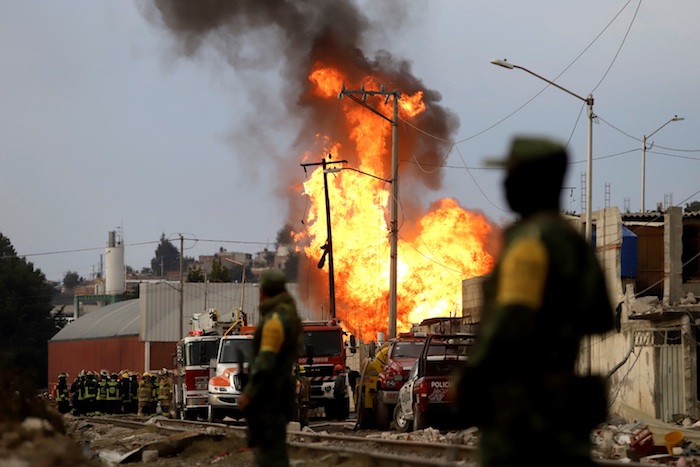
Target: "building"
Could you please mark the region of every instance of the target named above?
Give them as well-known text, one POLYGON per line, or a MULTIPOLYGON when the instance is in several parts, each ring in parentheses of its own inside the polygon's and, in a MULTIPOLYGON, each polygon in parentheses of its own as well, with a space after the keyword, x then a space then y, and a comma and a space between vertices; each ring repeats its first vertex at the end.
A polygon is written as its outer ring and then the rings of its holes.
MULTIPOLYGON (((609 379, 611 411, 626 416, 636 410, 663 421, 670 421, 676 413, 700 419, 700 400, 697 387, 700 377, 698 341, 700 337, 700 305, 696 297, 700 297, 700 212, 683 212, 681 208, 671 206, 668 210, 638 214, 621 214, 617 208, 610 208, 592 213, 596 253, 605 272, 616 315, 616 328, 614 332, 594 337, 581 346, 581 370, 606 375, 609 379)), ((482 277, 463 281, 463 304, 462 317, 463 331, 473 331, 480 321, 482 277)), ((562 312, 566 312, 566 304, 562 304, 562 312)), ((576 217, 571 222, 581 222, 576 217)))
MULTIPOLYGON (((139 288, 139 298, 109 304, 81 316, 58 332, 48 343, 48 379, 50 388, 56 381, 56 375, 66 370, 73 378, 81 369, 97 371, 104 369, 110 371, 131 370, 140 373, 146 371, 173 368, 177 341, 190 331, 208 327, 202 324, 213 315, 220 321, 234 321, 242 316, 239 311, 246 314, 250 325, 255 325, 258 321, 259 288, 254 283, 184 283, 181 290, 179 282, 154 281, 140 283, 139 288)), ((299 314, 303 320, 319 319, 311 311, 301 309, 299 314)), ((287 284, 291 294, 298 298, 296 284, 287 284)))

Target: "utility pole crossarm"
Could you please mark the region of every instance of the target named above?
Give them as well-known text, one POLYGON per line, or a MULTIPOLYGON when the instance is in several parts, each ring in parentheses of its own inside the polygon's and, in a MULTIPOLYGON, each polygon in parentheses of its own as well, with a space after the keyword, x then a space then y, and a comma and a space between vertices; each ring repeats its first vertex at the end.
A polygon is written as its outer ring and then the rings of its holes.
POLYGON ((324 158, 321 162, 301 164, 305 171, 308 166, 323 166, 324 191, 326 211, 327 233, 327 240, 321 262, 319 262, 319 269, 323 267, 323 261, 327 254, 329 261, 329 290, 330 312, 331 319, 336 317, 335 292, 334 270, 333 249, 330 204, 327 178, 327 174, 329 170, 340 170, 338 169, 327 169, 328 165, 333 164, 340 164, 347 163, 347 160, 332 161, 328 161, 324 158))
POLYGON ((360 90, 348 90, 343 83, 339 98, 346 95, 359 104, 391 123, 392 127, 392 163, 391 182, 392 186, 390 234, 390 262, 388 335, 390 339, 395 338, 397 330, 397 276, 398 254, 398 104, 401 94, 397 91, 386 91, 382 84, 379 91, 367 91, 362 84, 360 90), (384 96, 385 105, 393 95, 393 116, 389 118, 370 106, 365 102, 368 96, 384 96), (356 95, 362 95, 361 99, 357 99, 356 95))
POLYGON ((368 96, 373 96, 378 95, 385 96, 385 102, 388 102, 389 97, 393 96, 396 102, 401 96, 399 91, 385 91, 383 85, 380 91, 366 91, 363 84, 360 90, 347 90, 344 84, 338 98, 342 98, 345 94, 354 101, 384 119, 393 124, 398 124, 394 120, 384 115, 369 105, 365 102, 368 96), (362 95, 361 99, 357 98, 356 95, 362 95))

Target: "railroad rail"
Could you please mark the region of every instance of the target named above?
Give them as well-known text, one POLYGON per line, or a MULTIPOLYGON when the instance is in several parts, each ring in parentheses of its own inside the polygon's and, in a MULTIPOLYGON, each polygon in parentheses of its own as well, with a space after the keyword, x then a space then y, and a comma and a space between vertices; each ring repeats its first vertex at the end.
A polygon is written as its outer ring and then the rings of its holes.
MULTIPOLYGON (((476 447, 457 444, 371 437, 354 434, 340 434, 320 433, 309 430, 288 433, 288 445, 291 458, 307 458, 326 459, 329 465, 336 464, 351 459, 362 465, 401 466, 459 467, 478 466, 476 447)), ((150 427, 167 435, 190 432, 205 433, 211 435, 244 437, 246 428, 243 422, 216 423, 197 421, 161 418, 154 418, 147 420, 118 417, 88 417, 86 421, 135 429, 150 427)), ((624 463, 612 460, 596 460, 595 464, 604 467, 619 467, 623 466, 638 467, 649 465, 632 462, 624 463)), ((546 463, 546 452, 543 452, 543 462, 546 463)), ((318 428, 328 425, 322 422, 318 428)))

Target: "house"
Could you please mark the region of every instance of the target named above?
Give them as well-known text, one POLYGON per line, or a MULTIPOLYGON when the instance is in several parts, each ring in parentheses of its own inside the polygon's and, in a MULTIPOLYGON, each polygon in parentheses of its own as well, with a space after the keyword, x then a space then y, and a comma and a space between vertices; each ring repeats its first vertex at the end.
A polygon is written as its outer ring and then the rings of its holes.
MULTIPOLYGON (((675 413, 700 418, 698 341, 700 337, 700 305, 695 297, 700 297, 700 212, 683 212, 681 208, 672 207, 662 211, 623 215, 616 207, 593 212, 595 249, 606 276, 616 320, 616 329, 608 334, 587 339, 581 346, 580 370, 609 376, 610 411, 624 415, 627 409, 632 408, 663 421, 670 421, 675 413)), ((478 325, 480 318, 482 277, 463 280, 463 304, 462 317, 463 329, 470 331, 478 325)), ((572 217, 572 222, 581 223, 580 219, 572 217)), ((567 312, 565 302, 561 312, 567 312)))

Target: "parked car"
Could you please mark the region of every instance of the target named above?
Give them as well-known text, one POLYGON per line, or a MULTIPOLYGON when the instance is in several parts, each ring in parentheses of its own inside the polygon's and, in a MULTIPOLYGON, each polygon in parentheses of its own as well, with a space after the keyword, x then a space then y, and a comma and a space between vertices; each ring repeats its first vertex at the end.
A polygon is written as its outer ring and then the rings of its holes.
POLYGON ((430 335, 426 340, 420 356, 411 367, 406 381, 399 391, 399 403, 395 406, 393 415, 394 423, 399 431, 421 430, 429 426, 449 427, 451 419, 449 393, 455 373, 467 360, 473 348, 475 338, 474 334, 452 334, 448 335, 430 335))

